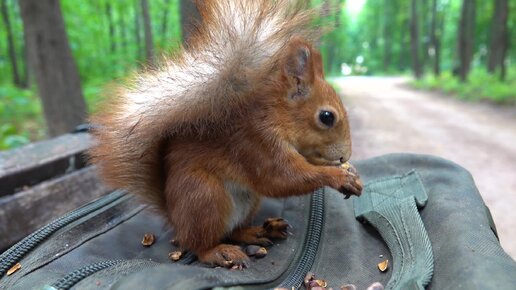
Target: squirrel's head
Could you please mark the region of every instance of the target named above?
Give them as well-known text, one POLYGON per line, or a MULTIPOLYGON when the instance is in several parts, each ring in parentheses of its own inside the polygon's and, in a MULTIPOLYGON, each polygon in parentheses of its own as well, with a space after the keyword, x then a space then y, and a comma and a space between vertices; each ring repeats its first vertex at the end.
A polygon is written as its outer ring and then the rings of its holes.
POLYGON ((304 40, 299 38, 294 38, 288 44, 281 56, 281 70, 279 76, 282 89, 276 107, 276 111, 282 130, 281 135, 309 162, 316 165, 338 165, 348 160, 351 155, 351 142, 349 125, 346 111, 341 100, 333 88, 324 78, 322 59, 320 53, 304 40))

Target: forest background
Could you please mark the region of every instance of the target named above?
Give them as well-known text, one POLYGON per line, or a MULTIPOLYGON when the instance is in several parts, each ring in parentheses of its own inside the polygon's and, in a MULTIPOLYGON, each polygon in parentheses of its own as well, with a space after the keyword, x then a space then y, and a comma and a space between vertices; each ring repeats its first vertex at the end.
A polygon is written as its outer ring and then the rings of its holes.
MULTIPOLYGON (((88 1, 68 0, 0 0, 0 150, 10 149, 35 141, 67 132, 84 121, 87 113, 97 110, 98 102, 105 98, 105 88, 124 79, 161 55, 173 53, 179 48, 190 24, 187 20, 195 14, 189 0, 92 0, 88 1), (59 45, 36 49, 38 33, 46 33, 57 39, 59 45), (53 55, 51 63, 42 62, 37 53, 53 55), (56 79, 56 71, 64 69, 66 73, 64 79, 56 79), (56 85, 61 81, 63 86, 56 85)), ((322 38, 320 46, 324 58, 326 73, 330 76, 355 75, 408 75, 413 77, 412 86, 418 89, 438 90, 465 100, 494 102, 500 106, 516 106, 516 51, 513 47, 516 39, 516 1, 498 0, 312 0, 311 4, 321 11, 321 23, 333 25, 334 30, 322 38)))

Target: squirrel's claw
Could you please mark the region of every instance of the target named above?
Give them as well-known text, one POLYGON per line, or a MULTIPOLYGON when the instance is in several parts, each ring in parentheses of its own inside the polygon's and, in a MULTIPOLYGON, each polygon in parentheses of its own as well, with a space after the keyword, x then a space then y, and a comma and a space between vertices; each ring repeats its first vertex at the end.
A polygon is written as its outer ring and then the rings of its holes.
POLYGON ((265 231, 266 232, 262 235, 268 238, 273 238, 286 239, 288 236, 288 229, 290 226, 288 223, 288 221, 282 218, 269 218, 264 222, 263 227, 265 231))

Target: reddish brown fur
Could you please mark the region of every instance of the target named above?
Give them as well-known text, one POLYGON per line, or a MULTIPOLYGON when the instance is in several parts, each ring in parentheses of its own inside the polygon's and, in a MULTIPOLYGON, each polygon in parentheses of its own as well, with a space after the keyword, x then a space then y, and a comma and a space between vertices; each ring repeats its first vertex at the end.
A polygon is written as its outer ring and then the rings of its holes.
MULTIPOLYGON (((284 197, 305 194, 323 186, 352 189, 352 193, 359 194, 361 187, 349 173, 335 166, 337 162, 350 159, 351 145, 347 116, 339 97, 324 79, 321 56, 310 44, 311 31, 305 27, 310 15, 297 11, 288 16, 291 23, 285 25, 275 37, 286 42, 266 60, 252 52, 237 50, 232 58, 211 82, 206 83, 206 90, 194 95, 193 102, 176 109, 167 107, 166 100, 149 108, 137 115, 128 117, 118 111, 126 106, 131 89, 121 88, 116 101, 92 120, 104 127, 94 132, 99 142, 91 151, 92 161, 99 166, 100 174, 111 185, 127 189, 143 197, 165 215, 173 226, 180 245, 195 252, 202 262, 227 266, 230 259, 234 264, 245 264, 246 256, 234 246, 221 244, 223 239, 230 236, 241 242, 261 241, 257 235, 259 228, 246 228, 244 219, 233 228, 228 228, 228 223, 235 212, 232 202, 232 196, 225 186, 226 182, 234 183, 256 194, 247 201, 251 208, 246 220, 250 220, 257 208, 261 197, 284 197), (331 128, 324 128, 317 119, 321 109, 330 110, 336 115, 336 124, 331 128)), ((206 1, 200 7, 204 25, 189 46, 193 55, 214 40, 207 36, 208 29, 222 29, 214 11, 219 8, 214 1, 206 1)), ((240 0, 235 2, 263 10, 263 22, 267 22, 267 11, 279 5, 287 5, 287 1, 268 1, 240 0)), ((165 61, 182 64, 186 59, 182 55, 165 61)))

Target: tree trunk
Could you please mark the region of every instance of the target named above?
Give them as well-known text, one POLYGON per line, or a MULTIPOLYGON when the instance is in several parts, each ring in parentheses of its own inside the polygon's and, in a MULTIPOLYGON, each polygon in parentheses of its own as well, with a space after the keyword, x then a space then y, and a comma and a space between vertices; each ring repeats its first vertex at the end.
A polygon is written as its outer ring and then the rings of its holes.
POLYGON ((200 19, 200 15, 197 9, 192 0, 180 0, 180 5, 181 29, 184 43, 188 40, 194 30, 195 25, 200 19))
POLYGON ((504 65, 505 59, 504 51, 507 49, 508 31, 507 27, 508 15, 509 8, 508 5, 508 0, 495 0, 495 7, 491 24, 490 42, 489 45, 487 67, 488 72, 494 73, 497 67, 503 68, 501 67, 504 65))
POLYGON ((6 29, 7 51, 10 59, 12 71, 13 82, 15 86, 21 87, 22 85, 20 76, 18 66, 17 58, 15 50, 13 35, 11 24, 7 7, 7 0, 1 0, 0 5, 0 10, 4 24, 6 29))
POLYGON ((136 56, 138 60, 140 60, 142 55, 141 34, 141 18, 140 20, 141 14, 139 8, 138 2, 135 3, 137 3, 134 7, 134 21, 135 19, 134 26, 135 40, 137 49, 136 56))
POLYGON ((509 44, 509 33, 506 33, 504 48, 502 52, 501 63, 500 81, 505 81, 507 72, 506 64, 505 61, 508 50, 509 44))
POLYGON ((408 40, 407 33, 410 27, 409 26, 409 21, 406 17, 403 21, 402 19, 400 34, 400 44, 399 42, 400 48, 398 58, 398 66, 400 71, 404 71, 407 67, 407 61, 406 63, 407 56, 410 52, 408 48, 410 45, 410 41, 408 40))
POLYGON ((170 0, 164 0, 164 4, 165 6, 163 10, 163 13, 161 27, 161 35, 163 44, 165 44, 167 39, 167 34, 168 20, 169 8, 170 4, 170 0))
POLYGON ((49 135, 54 136, 69 132, 84 121, 86 116, 86 106, 82 94, 81 85, 75 62, 72 56, 68 41, 60 6, 58 0, 19 0, 26 38, 29 60, 35 76, 47 123, 49 135))
POLYGON ((341 23, 341 16, 343 0, 337 0, 337 4, 335 10, 335 27, 338 28, 340 27, 341 23))
POLYGON ((389 0, 384 0, 384 27, 383 34, 384 44, 383 65, 383 69, 386 73, 389 70, 391 62, 392 46, 392 32, 391 34, 393 28, 391 24, 392 24, 392 16, 391 11, 396 9, 390 9, 391 5, 395 5, 395 1, 389 0))
POLYGON ((121 47, 124 54, 128 53, 127 52, 127 42, 128 44, 127 37, 127 32, 126 21, 125 19, 126 15, 125 11, 122 11, 119 15, 119 28, 121 40, 121 47))
POLYGON ((421 20, 419 23, 420 39, 420 49, 419 47, 420 55, 420 60, 423 73, 428 65, 429 59, 429 54, 428 54, 431 43, 430 42, 430 21, 428 20, 429 12, 428 14, 429 8, 429 0, 419 0, 421 5, 418 8, 418 14, 421 20))
POLYGON ((106 4, 106 14, 108 22, 109 35, 110 43, 110 51, 113 55, 116 51, 116 47, 115 32, 115 27, 113 22, 112 9, 111 5, 109 1, 107 1, 106 4))
POLYGON ((147 0, 141 0, 141 4, 143 19, 144 29, 145 45, 146 59, 147 63, 152 64, 154 63, 154 54, 153 39, 151 26, 151 22, 149 13, 148 2, 147 0))
POLYGON ((440 40, 437 35, 437 23, 438 19, 437 14, 437 4, 438 0, 432 0, 431 30, 430 34, 431 42, 431 46, 433 50, 433 72, 435 76, 440 76, 440 40))
POLYGON ((459 71, 460 80, 463 82, 467 81, 467 76, 468 76, 473 55, 474 38, 475 28, 476 6, 475 0, 463 0, 459 25, 458 40, 459 71))
POLYGON ((410 31, 411 35, 411 51, 412 67, 414 75, 416 79, 420 79, 422 76, 422 70, 420 61, 419 56, 419 36, 418 13, 418 8, 417 4, 418 0, 412 0, 411 5, 410 31))

